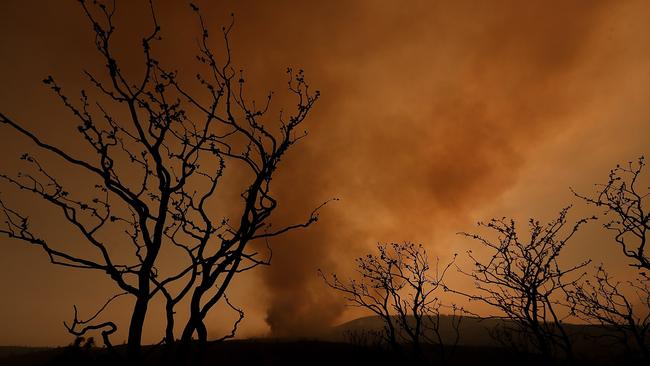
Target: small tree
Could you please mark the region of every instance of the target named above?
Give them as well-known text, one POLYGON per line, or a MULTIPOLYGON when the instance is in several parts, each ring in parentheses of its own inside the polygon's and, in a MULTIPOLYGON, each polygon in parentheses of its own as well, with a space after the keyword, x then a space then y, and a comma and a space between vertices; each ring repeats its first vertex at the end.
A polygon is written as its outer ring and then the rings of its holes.
POLYGON ((574 311, 582 318, 588 321, 604 325, 620 334, 619 339, 631 355, 635 354, 642 363, 650 359, 650 338, 647 334, 650 330, 650 258, 645 250, 650 232, 650 215, 645 203, 650 193, 650 189, 641 187, 642 178, 641 174, 645 165, 645 160, 642 155, 636 162, 628 162, 626 166, 618 165, 610 171, 608 181, 604 184, 597 184, 595 193, 591 196, 582 195, 572 190, 575 195, 591 205, 604 208, 604 215, 610 217, 603 226, 614 233, 614 238, 624 256, 630 260, 629 265, 639 271, 631 281, 615 281, 603 266, 599 266, 592 278, 574 286, 569 295, 574 311))
POLYGON ((641 173, 645 165, 645 159, 641 155, 636 163, 630 162, 625 166, 618 165, 610 172, 608 181, 604 184, 597 184, 595 194, 591 196, 582 195, 572 190, 575 195, 591 205, 604 208, 605 215, 612 218, 603 225, 607 229, 614 232, 616 242, 620 247, 624 255, 631 260, 630 266, 645 271, 650 271, 650 257, 646 251, 646 247, 650 234, 650 213, 646 206, 646 201, 650 194, 650 187, 641 187, 641 173))
POLYGON ((587 219, 579 220, 567 234, 561 234, 567 222, 566 218, 569 208, 564 208, 556 219, 547 224, 531 219, 528 223, 530 234, 526 239, 520 237, 514 220, 493 219, 486 223, 480 221, 479 225, 496 232, 496 240, 476 234, 460 233, 477 241, 490 250, 491 254, 485 259, 477 258, 470 249, 468 253, 475 265, 474 270, 470 272, 460 271, 474 279, 477 293, 467 295, 470 299, 483 302, 499 310, 511 323, 504 323, 498 338, 512 346, 526 350, 531 346, 549 362, 558 357, 572 358, 572 343, 563 323, 564 316, 560 312, 559 299, 567 287, 575 284, 581 276, 570 276, 587 265, 590 261, 585 261, 569 267, 562 267, 558 260, 561 252, 569 241, 587 219))
POLYGON ((650 359, 650 282, 646 277, 638 278, 628 281, 617 281, 600 265, 591 279, 587 279, 569 288, 568 298, 572 311, 580 318, 590 323, 604 325, 606 330, 614 330, 617 341, 624 346, 626 353, 642 363, 650 359))
MULTIPOLYGON (((445 290, 444 278, 453 261, 440 268, 438 259, 434 268, 430 267, 426 252, 422 246, 411 243, 393 243, 389 245, 377 244, 378 255, 370 254, 356 259, 359 278, 343 282, 335 273, 328 277, 322 271, 318 272, 328 286, 343 293, 346 299, 351 305, 367 309, 380 317, 384 322, 384 339, 395 350, 401 350, 400 345, 404 340, 410 346, 416 358, 420 358, 422 344, 435 344, 444 349, 443 339, 440 327, 440 312, 442 305, 438 296, 441 291, 445 290)), ((461 317, 456 314, 460 309, 453 307, 454 314, 451 326, 457 331, 461 317)), ((453 345, 458 342, 458 337, 455 337, 453 345)), ((444 351, 440 352, 444 361, 444 351)))
MULTIPOLYGON (((271 193, 271 179, 281 160, 294 144, 307 135, 302 125, 318 98, 320 92, 310 90, 302 71, 287 70, 289 92, 296 97, 296 111, 280 111, 277 118, 270 117, 271 93, 260 105, 246 96, 243 74, 232 66, 229 39, 233 24, 223 28, 221 34, 225 47, 218 60, 208 43, 209 33, 197 7, 192 5, 201 26, 197 87, 202 87, 204 94, 196 95, 187 89, 176 71, 165 68, 153 54, 153 45, 161 39, 161 29, 150 1, 152 31, 141 40, 142 74, 137 78, 126 77, 113 51, 115 5, 80 0, 81 6, 92 27, 96 48, 105 63, 104 76, 85 72, 93 88, 91 93, 82 90, 78 103, 68 97, 51 75, 44 80, 78 122, 77 130, 91 152, 81 157, 82 151, 68 151, 37 136, 15 119, 0 113, 0 123, 27 138, 44 151, 59 158, 73 170, 84 172, 95 178, 87 192, 70 193, 58 175, 66 176, 67 172, 53 172, 32 155, 26 154, 21 158, 33 167, 32 171, 0 176, 16 188, 30 192, 60 210, 62 215, 98 255, 86 257, 76 255, 34 232, 26 215, 0 200, 0 213, 5 214, 0 233, 43 248, 53 264, 104 272, 121 290, 136 298, 129 326, 127 352, 130 360, 140 359, 143 326, 150 301, 159 292, 165 296, 167 316, 166 341, 174 342, 174 307, 190 292, 190 316, 181 337, 186 344, 196 333, 203 344, 207 339, 207 330, 203 320, 211 308, 223 299, 240 314, 232 333, 244 314, 227 300, 226 291, 235 275, 261 264, 268 264, 270 259, 250 250, 250 242, 264 240, 297 228, 309 226, 317 220, 317 208, 304 222, 271 230, 269 219, 278 203, 271 193), (215 218, 214 198, 227 168, 244 170, 247 181, 241 188, 241 206, 234 217, 215 218), (181 269, 158 268, 161 250, 180 250, 188 259, 181 269), (112 244, 125 240, 133 246, 132 258, 119 260, 112 244), (125 232, 127 237, 115 237, 116 232, 125 232), (83 198, 93 191, 93 198, 83 198)), ((69 329, 72 334, 82 334, 95 327, 75 318, 69 329)), ((109 322, 102 325, 105 344, 110 347, 109 335, 115 331, 115 324, 109 322)))

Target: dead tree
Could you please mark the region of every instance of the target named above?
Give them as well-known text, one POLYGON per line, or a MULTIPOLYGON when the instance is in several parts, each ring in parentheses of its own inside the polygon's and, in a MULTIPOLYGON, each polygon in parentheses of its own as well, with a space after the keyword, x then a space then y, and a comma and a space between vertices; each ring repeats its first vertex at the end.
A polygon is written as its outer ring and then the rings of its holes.
MULTIPOLYGON (((426 343, 437 345, 441 350, 441 355, 444 361, 444 341, 440 330, 441 312, 443 306, 438 295, 445 290, 444 279, 448 269, 453 265, 453 260, 441 268, 437 257, 434 267, 430 267, 427 254, 422 245, 416 245, 412 243, 392 244, 389 249, 380 249, 381 256, 391 259, 395 262, 394 270, 391 274, 394 283, 401 285, 389 289, 392 299, 392 307, 395 313, 398 327, 406 341, 410 344, 415 357, 420 358, 422 351, 422 345, 426 343)), ((455 313, 451 315, 455 319, 460 319, 455 313)))
POLYGON ((587 203, 605 209, 605 214, 611 218, 604 224, 605 228, 614 232, 616 242, 620 247, 624 255, 631 260, 630 266, 646 271, 650 271, 650 258, 646 251, 646 246, 650 232, 650 214, 646 206, 646 200, 650 195, 650 187, 641 187, 641 173, 645 165, 645 160, 642 155, 636 163, 630 162, 625 166, 618 165, 610 171, 607 183, 603 184, 597 184, 595 194, 591 196, 579 194, 572 190, 575 195, 587 203))
MULTIPOLYGON (((393 282, 392 274, 396 263, 386 257, 369 254, 356 259, 357 266, 356 271, 360 274, 360 279, 350 279, 347 283, 340 280, 335 273, 328 277, 320 269, 318 272, 328 286, 343 293, 350 306, 361 307, 367 309, 381 318, 384 323, 384 331, 382 335, 389 346, 396 350, 398 346, 398 338, 395 321, 391 313, 391 288, 396 287, 401 288, 401 285, 393 282)), ((385 250, 386 246, 381 244, 377 246, 380 251, 385 250)))
POLYGON ((560 311, 562 306, 559 302, 566 288, 576 283, 583 276, 579 275, 571 276, 590 263, 585 261, 569 267, 561 267, 558 261, 561 251, 578 230, 588 219, 579 220, 566 234, 562 233, 567 223, 566 218, 569 208, 564 208, 557 218, 546 225, 532 219, 528 223, 530 236, 522 239, 518 234, 515 220, 493 219, 486 223, 480 221, 479 225, 496 232, 496 240, 476 234, 460 233, 481 243, 491 253, 485 258, 479 258, 471 250, 467 253, 476 266, 472 271, 458 270, 474 279, 477 292, 465 295, 471 300, 484 302, 502 313, 514 326, 505 325, 503 337, 513 346, 526 350, 531 347, 550 363, 553 359, 561 357, 572 360, 572 343, 563 323, 565 316, 560 311))
MULTIPOLYGON (((225 296, 225 291, 236 274, 270 262, 270 256, 260 259, 257 252, 246 251, 252 241, 265 240, 295 229, 308 226, 318 220, 318 211, 325 203, 314 210, 305 222, 271 230, 268 220, 278 203, 270 192, 272 176, 281 160, 290 148, 307 134, 305 130, 298 130, 318 99, 320 93, 311 91, 302 70, 295 72, 288 68, 288 90, 296 97, 297 109, 291 114, 280 113, 278 123, 279 133, 274 131, 265 120, 272 118, 268 116, 272 93, 261 106, 245 96, 243 75, 233 69, 229 54, 230 47, 228 37, 233 24, 223 29, 222 34, 228 56, 220 65, 208 43, 208 33, 197 7, 193 6, 201 23, 202 35, 198 59, 207 68, 210 79, 199 78, 201 82, 211 93, 212 101, 207 105, 192 97, 178 82, 174 73, 163 74, 173 88, 195 108, 226 127, 226 131, 223 136, 210 135, 202 146, 194 145, 197 150, 213 154, 220 159, 219 170, 209 178, 211 187, 205 195, 196 198, 191 192, 181 189, 177 203, 182 205, 185 200, 185 207, 176 211, 182 233, 194 240, 195 244, 185 247, 194 253, 200 273, 197 286, 193 288, 190 301, 190 317, 183 331, 181 341, 188 342, 195 331, 202 344, 207 340, 206 328, 203 321, 210 309, 225 296), (216 187, 227 159, 238 161, 250 174, 251 180, 241 194, 243 208, 239 217, 234 220, 223 220, 219 226, 213 225, 205 204, 216 187), (237 135, 246 141, 243 151, 235 151, 235 142, 227 139, 232 135, 237 135), (219 113, 216 107, 225 103, 225 109, 219 113)), ((240 314, 239 322, 244 315, 226 299, 226 303, 240 314)), ((175 244, 178 238, 171 233, 170 238, 175 244)))
MULTIPOLYGON (((453 304, 449 305, 443 305, 440 301, 436 301, 425 314, 423 338, 426 343, 437 346, 440 361, 442 365, 450 364, 450 360, 453 356, 460 341, 461 335, 461 325, 465 316, 476 316, 462 307, 453 304), (445 327, 449 328, 453 338, 446 338, 445 331, 445 327), (443 313, 442 308, 447 310, 443 313)), ((450 291, 447 287, 443 285, 445 291, 450 291)))
POLYGON ((647 334, 650 327, 650 258, 645 250, 650 230, 650 214, 646 206, 646 200, 650 193, 650 189, 642 186, 641 174, 646 163, 642 155, 636 162, 629 162, 624 166, 618 165, 610 171, 607 183, 596 185, 596 192, 590 196, 579 194, 572 190, 575 195, 591 205, 604 208, 604 213, 609 219, 603 226, 614 233, 614 238, 623 255, 632 261, 628 264, 639 272, 631 281, 615 281, 601 265, 591 279, 583 282, 574 287, 569 295, 577 314, 586 320, 607 326, 621 335, 620 341, 632 353, 645 362, 650 358, 650 338, 647 334))
POLYGON ((591 279, 586 280, 571 287, 567 293, 567 297, 573 313, 583 320, 592 324, 603 325, 607 331, 607 335, 613 335, 619 344, 623 345, 627 355, 633 356, 641 363, 650 361, 650 282, 646 276, 627 281, 617 281, 600 265, 591 279))
MULTIPOLYGON (((426 252, 422 246, 411 243, 393 243, 389 245, 381 244, 377 245, 378 255, 370 254, 356 259, 357 268, 360 278, 342 282, 336 274, 329 276, 319 273, 328 286, 343 293, 346 299, 351 305, 366 308, 380 317, 384 322, 384 339, 394 350, 401 350, 400 344, 407 343, 416 358, 420 358, 423 344, 435 344, 442 348, 444 344, 440 330, 440 310, 442 305, 438 296, 445 289, 444 278, 453 261, 442 267, 437 260, 434 267, 430 266, 426 252)), ((456 331, 458 331, 458 322, 454 322, 456 331)))
POLYGON ((2 174, 2 178, 8 185, 31 193, 60 210, 63 217, 99 255, 80 257, 34 231, 26 214, 0 200, 0 211, 4 216, 1 234, 41 247, 55 264, 104 272, 123 291, 134 297, 135 301, 128 332, 127 355, 132 360, 140 360, 142 330, 151 298, 159 293, 165 295, 168 326, 165 335, 167 342, 174 341, 174 307, 186 296, 190 296, 190 317, 181 337, 188 342, 196 331, 201 341, 206 342, 207 332, 203 320, 210 309, 223 299, 243 317, 243 312, 226 299, 226 290, 236 274, 269 262, 269 258, 250 250, 250 242, 269 238, 317 222, 318 208, 301 223, 272 230, 269 220, 278 203, 271 193, 271 179, 281 160, 296 142, 307 135, 303 123, 320 95, 310 90, 302 71, 287 70, 289 91, 296 99, 296 111, 281 111, 273 117, 271 112, 272 93, 260 105, 246 96, 243 72, 233 67, 228 39, 233 23, 221 30, 224 47, 218 60, 208 43, 209 34, 197 7, 192 5, 201 28, 196 84, 204 93, 191 92, 177 71, 165 68, 154 55, 153 45, 163 38, 151 1, 151 32, 141 40, 142 69, 139 78, 128 78, 113 51, 115 5, 80 0, 80 4, 91 25, 96 48, 105 63, 104 74, 85 73, 92 87, 91 92, 81 91, 79 101, 69 98, 51 75, 43 80, 77 120, 77 129, 88 150, 69 151, 26 129, 18 119, 0 113, 0 124, 27 138, 43 151, 69 164, 70 172, 53 172, 31 153, 21 156, 33 169, 13 176, 2 174), (213 217, 216 210, 214 198, 227 169, 246 169, 249 181, 240 189, 242 204, 235 217, 213 217), (65 178, 80 171, 93 177, 87 191, 72 193, 65 188, 65 178), (179 251, 188 261, 180 268, 159 268, 158 259, 162 250, 179 251), (132 256, 128 260, 114 252, 113 244, 118 241, 132 244, 132 256), (125 237, 115 237, 115 231, 125 232, 125 237))

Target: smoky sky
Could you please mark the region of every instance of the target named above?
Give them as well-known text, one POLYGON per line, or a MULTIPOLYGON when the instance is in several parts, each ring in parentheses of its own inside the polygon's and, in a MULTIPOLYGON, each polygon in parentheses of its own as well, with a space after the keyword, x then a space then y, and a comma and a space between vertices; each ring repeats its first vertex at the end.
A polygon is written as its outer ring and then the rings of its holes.
MULTIPOLYGON (((354 257, 368 251, 376 242, 415 241, 423 243, 432 255, 449 256, 459 240, 449 238, 486 214, 543 214, 560 208, 569 185, 587 189, 591 181, 604 176, 613 163, 647 153, 647 135, 650 130, 650 27, 643 18, 650 10, 644 1, 341 1, 236 1, 198 2, 211 26, 220 28, 234 11, 235 23, 232 39, 234 62, 243 69, 252 92, 262 96, 271 88, 279 95, 272 108, 292 103, 282 96, 285 67, 303 68, 311 85, 323 94, 306 123, 310 133, 285 158, 272 184, 280 204, 273 219, 278 224, 301 221, 320 203, 334 197, 341 199, 325 206, 316 225, 272 240, 273 264, 236 280, 234 297, 248 312, 242 335, 310 336, 347 317, 347 308, 316 276, 317 269, 349 273, 354 257)), ((65 115, 54 99, 37 84, 45 74, 60 75, 73 90, 83 84, 80 70, 96 61, 87 27, 75 3, 6 1, 0 6, 1 74, 0 109, 49 136, 68 143, 57 119, 65 115)), ((83 280, 39 261, 37 276, 16 264, 0 267, 13 280, 1 282, 3 293, 15 291, 15 299, 4 304, 0 312, 9 334, 1 334, 1 343, 62 344, 68 339, 59 321, 69 315, 70 301, 60 300, 60 289, 78 301, 100 301, 104 293, 98 290, 84 297, 71 289, 83 280), (51 300, 58 305, 25 323, 14 320, 24 304, 51 300), (50 274, 55 290, 35 293, 50 274), (16 329, 40 328, 45 335, 16 334, 16 329)), ((165 40, 154 52, 191 76, 197 28, 186 3, 161 0, 156 3, 165 40)), ((146 8, 118 2, 118 25, 126 29, 123 54, 129 58, 128 35, 147 30, 146 8)), ((3 168, 14 168, 14 158, 28 145, 1 131, 3 168)), ((33 260, 39 254, 14 248, 22 244, 1 239, 13 264, 33 260)), ((210 319, 214 336, 230 325, 218 314, 210 319)), ((87 288, 109 288, 110 283, 86 281, 87 288)), ((157 323, 155 310, 147 322, 157 323)))

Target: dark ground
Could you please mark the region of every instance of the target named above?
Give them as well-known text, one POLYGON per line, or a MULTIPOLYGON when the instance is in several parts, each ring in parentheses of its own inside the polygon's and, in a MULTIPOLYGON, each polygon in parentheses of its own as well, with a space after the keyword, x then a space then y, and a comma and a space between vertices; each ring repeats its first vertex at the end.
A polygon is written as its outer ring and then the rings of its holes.
MULTIPOLYGON (((348 343, 304 340, 290 341, 268 340, 237 340, 210 344, 207 348, 203 362, 192 361, 191 365, 301 365, 332 365, 336 366, 361 365, 410 365, 416 363, 407 357, 399 356, 376 347, 356 345, 348 343)), ((0 365, 32 366, 39 365, 112 365, 124 363, 110 358, 102 349, 67 346, 58 348, 29 350, 24 348, 8 347, 0 347, 0 365)), ((446 364, 451 365, 543 365, 532 355, 515 355, 503 348, 489 347, 459 346, 446 364)), ((595 349, 591 358, 581 360, 580 365, 622 365, 622 359, 611 354, 607 357, 607 350, 595 349)), ((170 365, 171 357, 162 348, 148 349, 145 365, 170 365)), ((429 365, 442 365, 438 353, 428 350, 429 365)))
MULTIPOLYGON (((318 339, 251 339, 209 343, 201 361, 193 360, 186 364, 195 365, 257 365, 307 366, 316 365, 341 366, 364 365, 416 365, 415 360, 409 358, 411 353, 406 350, 399 354, 390 352, 378 345, 376 334, 383 326, 381 319, 374 317, 363 317, 333 328, 328 334, 324 334, 318 339)), ((505 320, 486 320, 470 317, 464 317, 460 327, 460 342, 455 350, 445 349, 447 362, 443 363, 439 349, 432 346, 423 350, 426 365, 451 365, 455 366, 474 365, 486 366, 493 365, 532 365, 545 365, 535 355, 514 353, 510 349, 501 347, 491 334, 491 329, 508 324, 505 320)), ((126 363, 108 355, 106 350, 82 342, 76 345, 54 348, 0 347, 0 366, 83 365, 122 365, 126 363)), ((574 366, 608 366, 639 365, 627 355, 623 348, 612 343, 609 330, 604 327, 566 324, 567 331, 573 335, 574 351, 578 359, 574 366)), ((144 351, 146 356, 145 365, 174 365, 174 358, 169 349, 162 346, 155 347, 147 346, 144 351)), ((442 316, 440 326, 443 339, 453 340, 455 335, 451 326, 451 318, 442 316)), ((124 346, 116 346, 118 353, 124 352, 124 346)), ((199 354, 195 349, 189 355, 194 356, 199 354)))

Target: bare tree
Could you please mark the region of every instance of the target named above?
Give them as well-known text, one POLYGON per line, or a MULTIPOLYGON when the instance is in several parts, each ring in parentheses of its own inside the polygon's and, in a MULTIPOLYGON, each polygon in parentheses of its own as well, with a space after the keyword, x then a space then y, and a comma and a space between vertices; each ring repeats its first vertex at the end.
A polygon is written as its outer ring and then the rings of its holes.
POLYGON ((561 233, 568 222, 566 218, 569 208, 564 208, 557 218, 546 225, 532 219, 528 223, 530 233, 529 237, 521 238, 517 231, 516 222, 512 219, 493 219, 486 223, 480 221, 479 225, 496 232, 496 240, 476 234, 460 233, 479 242, 492 253, 484 259, 478 258, 470 249, 468 253, 476 267, 470 272, 458 269, 474 280, 477 292, 465 295, 471 299, 483 302, 499 310, 513 325, 505 323, 500 335, 501 340, 526 350, 531 346, 549 362, 558 357, 572 358, 572 343, 563 323, 566 316, 561 315, 559 301, 566 288, 576 283, 582 276, 573 274, 587 265, 590 261, 585 261, 569 267, 560 266, 558 259, 561 252, 583 223, 590 219, 581 219, 565 234, 561 233))
MULTIPOLYGON (((444 278, 453 261, 441 267, 437 259, 434 267, 430 266, 426 252, 422 246, 411 243, 393 243, 389 245, 377 244, 378 255, 370 254, 356 259, 359 278, 343 282, 335 273, 328 277, 322 271, 318 272, 328 286, 343 293, 346 299, 351 305, 366 308, 380 317, 384 322, 384 338, 393 349, 400 350, 400 344, 405 342, 409 345, 416 358, 420 358, 423 344, 434 344, 443 349, 444 342, 440 326, 440 311, 443 306, 439 298, 439 293, 446 289, 444 278)), ((453 326, 457 333, 460 317, 456 314, 460 309, 454 307, 453 326)), ((459 341, 456 336, 454 346, 459 341)))
POLYGON ((637 361, 643 363, 650 359, 650 282, 647 277, 638 278, 628 281, 617 281, 600 265, 592 279, 588 279, 569 288, 568 299, 573 312, 582 319, 590 323, 604 325, 607 331, 606 335, 610 335, 610 331, 614 332, 618 342, 624 346, 626 353, 631 356, 636 355, 637 361))
POLYGON ((610 220, 604 224, 605 228, 614 232, 616 241, 625 256, 633 261, 630 265, 641 270, 650 271, 650 257, 645 250, 650 230, 650 213, 647 209, 645 200, 650 196, 650 187, 640 187, 641 181, 641 173, 645 165, 645 159, 641 155, 636 163, 630 162, 625 166, 618 165, 610 172, 608 181, 604 184, 596 184, 596 193, 592 196, 581 195, 572 190, 575 195, 589 204, 605 209, 605 215, 610 216, 610 220))
MULTIPOLYGON (((0 233, 42 248, 54 264, 103 272, 122 290, 135 298, 128 334, 128 358, 137 361, 141 356, 142 331, 150 300, 160 292, 166 299, 167 323, 166 342, 174 342, 174 306, 191 293, 189 318, 181 338, 187 343, 195 332, 203 343, 207 340, 207 331, 203 320, 210 309, 222 299, 240 315, 232 334, 243 317, 243 312, 227 299, 226 290, 236 274, 269 262, 271 258, 251 250, 250 242, 269 238, 317 222, 319 206, 303 223, 272 229, 269 220, 278 203, 271 193, 272 176, 281 160, 294 144, 307 135, 302 125, 318 98, 320 92, 310 90, 302 71, 287 70, 289 92, 296 97, 296 111, 281 111, 273 117, 271 111, 272 92, 261 105, 246 96, 243 72, 232 65, 229 39, 232 23, 221 32, 224 49, 219 60, 210 48, 208 30, 196 6, 192 5, 201 27, 197 84, 205 93, 197 95, 174 70, 166 69, 153 54, 153 45, 162 38, 154 7, 150 1, 152 29, 141 41, 142 71, 138 79, 126 77, 113 51, 115 5, 80 0, 80 4, 92 27, 96 48, 105 63, 104 75, 84 72, 93 87, 90 93, 82 90, 78 103, 68 97, 51 75, 42 81, 53 90, 77 121, 77 129, 91 153, 67 150, 36 135, 15 119, 0 113, 0 123, 30 140, 42 150, 60 159, 70 167, 94 177, 88 191, 81 191, 74 195, 65 188, 66 172, 54 172, 29 153, 21 156, 33 169, 12 176, 1 174, 3 180, 18 189, 27 191, 61 210, 62 215, 98 255, 79 256, 33 231, 26 214, 0 200, 0 212, 5 215, 0 233), (214 198, 227 168, 245 170, 248 181, 240 190, 242 203, 234 217, 212 217, 216 211, 214 198), (180 268, 158 268, 161 250, 180 252, 188 261, 180 268), (133 246, 132 256, 128 260, 114 252, 114 243, 126 241, 133 246), (125 233, 125 237, 115 237, 116 231, 125 233)), ((94 328, 76 319, 68 329, 75 334, 94 328), (80 332, 76 326, 86 326, 80 332)), ((103 338, 108 347, 113 325, 103 338)))
MULTIPOLYGON (((426 312, 424 326, 425 330, 423 336, 427 343, 437 346, 440 360, 442 365, 447 365, 455 352, 461 337, 461 327, 464 317, 476 315, 462 307, 458 307, 456 304, 446 305, 437 300, 435 306, 430 310, 426 312), (447 338, 447 334, 451 334, 451 338, 447 338), (445 328, 449 329, 449 332, 445 332, 445 328), (445 314, 443 313, 442 309, 446 309, 445 314)), ((444 285, 444 291, 449 291, 448 286, 444 285)))
MULTIPOLYGON (((343 293, 350 305, 367 309, 381 318, 384 322, 384 329, 383 336, 386 342, 394 349, 398 347, 396 325, 391 313, 391 293, 389 289, 398 285, 393 283, 392 273, 395 262, 381 255, 379 257, 372 254, 367 255, 356 259, 357 266, 356 271, 360 274, 360 279, 351 279, 346 283, 340 280, 338 276, 334 273, 328 278, 320 269, 318 272, 328 286, 343 293)), ((380 252, 385 251, 386 246, 379 244, 378 248, 380 252)))
POLYGON ((574 286, 568 295, 574 310, 580 317, 590 322, 604 325, 620 334, 619 339, 630 354, 636 354, 642 363, 650 359, 650 338, 648 334, 650 327, 650 258, 645 250, 649 233, 650 215, 646 207, 646 200, 650 193, 648 187, 643 188, 641 174, 646 163, 642 155, 636 162, 629 161, 626 166, 618 165, 610 171, 607 183, 596 185, 596 193, 591 196, 582 195, 572 190, 575 195, 591 205, 604 208, 604 214, 610 218, 603 226, 615 234, 614 238, 624 256, 631 260, 630 266, 637 269, 638 273, 633 279, 625 281, 614 280, 601 264, 592 278, 574 286))

